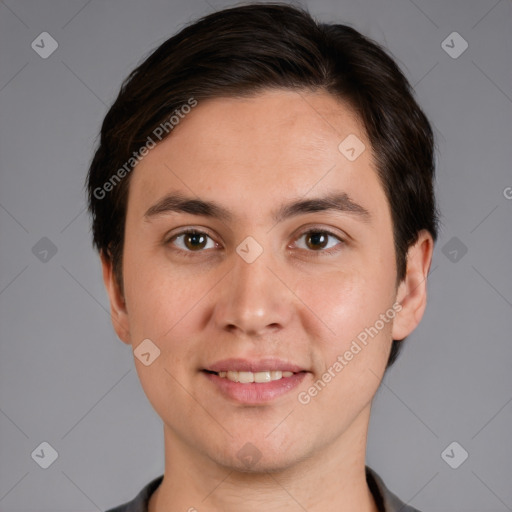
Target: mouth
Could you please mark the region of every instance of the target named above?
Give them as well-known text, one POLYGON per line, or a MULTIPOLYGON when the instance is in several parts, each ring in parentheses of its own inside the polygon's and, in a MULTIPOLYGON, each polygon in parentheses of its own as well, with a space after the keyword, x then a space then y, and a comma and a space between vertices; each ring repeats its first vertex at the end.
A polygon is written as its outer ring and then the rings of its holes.
POLYGON ((263 404, 276 399, 288 393, 299 385, 309 372, 300 366, 281 360, 271 358, 262 360, 229 359, 217 362, 202 370, 202 372, 213 387, 221 396, 237 403, 254 405, 263 404))
POLYGON ((257 383, 264 383, 281 380, 281 379, 291 377, 296 373, 302 373, 298 372, 275 370, 267 370, 255 372, 247 371, 239 371, 235 370, 215 372, 208 370, 204 370, 205 372, 217 375, 218 377, 242 384, 257 383))

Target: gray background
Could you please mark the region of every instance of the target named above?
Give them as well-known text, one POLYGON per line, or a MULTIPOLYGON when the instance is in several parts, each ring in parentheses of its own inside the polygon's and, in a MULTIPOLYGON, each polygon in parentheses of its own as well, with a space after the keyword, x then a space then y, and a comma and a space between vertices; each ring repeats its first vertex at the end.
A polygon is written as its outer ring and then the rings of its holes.
MULTIPOLYGON (((117 339, 110 323, 98 258, 92 250, 83 184, 100 124, 124 77, 148 52, 196 17, 233 3, 210 0, 168 1, 85 1, 5 0, 0 3, 0 240, 0 511, 101 511, 133 498, 146 483, 164 471, 162 424, 140 388, 130 348, 117 339), (45 440, 60 454, 48 469, 42 469, 30 455, 45 440), (60 45, 52 55, 43 60, 30 45, 46 30, 60 45), (58 252, 42 253, 49 248, 43 237, 50 239, 58 252)), ((423 322, 408 340, 406 348, 378 391, 371 420, 367 461, 402 499, 426 511, 512 511, 512 379, 511 374, 512 236, 512 171, 512 3, 508 0, 453 1, 435 0, 311 0, 306 5, 320 20, 346 22, 389 48, 414 86, 419 101, 435 127, 438 143, 438 199, 443 218, 429 282, 429 304, 423 322), (440 455, 455 440, 470 454, 458 469, 452 469, 440 455), (451 58, 441 43, 456 30, 470 45, 458 58, 451 58)), ((450 453, 452 463, 460 461, 461 447, 450 453)), ((460 50, 460 40, 447 43, 460 50)))

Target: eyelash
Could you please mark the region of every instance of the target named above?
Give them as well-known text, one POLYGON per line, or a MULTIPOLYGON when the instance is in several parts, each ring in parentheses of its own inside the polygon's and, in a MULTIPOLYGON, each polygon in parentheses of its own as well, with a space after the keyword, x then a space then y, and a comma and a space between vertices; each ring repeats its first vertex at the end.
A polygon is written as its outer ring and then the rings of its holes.
MULTIPOLYGON (((323 234, 337 239, 341 245, 345 245, 346 241, 338 235, 327 229, 323 228, 317 228, 313 227, 301 233, 295 240, 296 241, 303 237, 304 235, 315 234, 323 234)), ((188 234, 205 235, 216 243, 210 235, 203 231, 191 228, 188 228, 175 234, 165 242, 166 245, 170 244, 178 238, 188 234)), ((302 249, 308 253, 308 257, 312 257, 315 258, 325 254, 333 255, 341 250, 340 248, 331 248, 329 249, 312 250, 302 249)), ((185 257, 194 257, 196 253, 208 251, 204 249, 196 251, 192 251, 178 248, 175 252, 180 252, 185 257)))

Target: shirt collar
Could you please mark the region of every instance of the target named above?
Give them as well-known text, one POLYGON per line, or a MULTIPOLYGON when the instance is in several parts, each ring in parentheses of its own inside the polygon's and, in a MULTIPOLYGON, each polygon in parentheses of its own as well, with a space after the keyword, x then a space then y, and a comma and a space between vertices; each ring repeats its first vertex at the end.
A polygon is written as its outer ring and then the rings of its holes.
MULTIPOLYGON (((379 512, 421 512, 416 509, 404 503, 386 487, 383 481, 377 473, 369 467, 365 467, 367 481, 368 485, 377 505, 379 512)), ((148 483, 133 500, 106 512, 148 512, 148 505, 151 496, 161 483, 164 475, 161 475, 148 483)))
POLYGON ((387 488, 380 476, 373 470, 370 467, 366 466, 366 477, 368 485, 376 502, 379 512, 421 512, 416 509, 406 504, 387 488))

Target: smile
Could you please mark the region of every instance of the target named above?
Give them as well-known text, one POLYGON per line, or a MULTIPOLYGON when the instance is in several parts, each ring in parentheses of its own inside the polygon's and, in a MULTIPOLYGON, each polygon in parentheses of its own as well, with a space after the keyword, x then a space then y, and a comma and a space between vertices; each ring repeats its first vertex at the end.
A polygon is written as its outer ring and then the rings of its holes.
POLYGON ((265 371, 260 371, 256 372, 246 371, 227 371, 215 372, 220 378, 224 378, 234 382, 245 384, 252 383, 265 383, 280 380, 284 378, 290 377, 295 373, 290 371, 270 370, 265 371))

